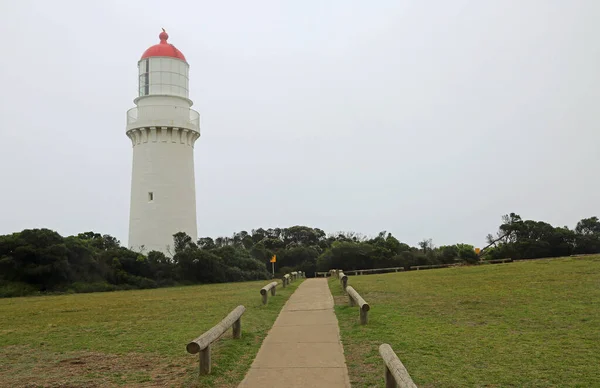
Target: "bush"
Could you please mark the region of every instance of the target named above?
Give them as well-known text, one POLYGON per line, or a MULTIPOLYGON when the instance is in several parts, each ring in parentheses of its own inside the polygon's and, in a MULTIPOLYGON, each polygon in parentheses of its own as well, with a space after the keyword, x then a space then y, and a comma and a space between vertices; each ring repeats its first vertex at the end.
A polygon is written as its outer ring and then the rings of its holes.
POLYGON ((80 282, 75 282, 70 286, 69 291, 80 293, 104 292, 111 291, 115 291, 119 289, 116 285, 111 284, 104 282, 94 282, 90 283, 80 282))
POLYGON ((39 292, 38 288, 32 285, 26 283, 20 282, 3 282, 0 286, 0 297, 13 297, 26 296, 35 294, 39 292))

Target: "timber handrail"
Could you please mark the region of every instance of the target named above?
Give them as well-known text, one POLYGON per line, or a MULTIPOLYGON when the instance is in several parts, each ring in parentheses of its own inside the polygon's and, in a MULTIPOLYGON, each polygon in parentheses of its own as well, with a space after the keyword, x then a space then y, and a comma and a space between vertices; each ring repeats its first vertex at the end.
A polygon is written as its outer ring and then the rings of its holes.
POLYGON ((199 353, 199 359, 200 375, 210 374, 211 368, 211 344, 216 340, 231 327, 233 328, 233 338, 237 339, 241 338, 241 317, 246 309, 243 305, 239 305, 218 324, 194 340, 187 344, 186 349, 188 353, 193 354, 199 353))
POLYGON ((358 305, 360 314, 360 323, 365 326, 368 322, 368 313, 370 309, 370 305, 364 300, 352 286, 347 286, 346 291, 348 295, 349 301, 349 305, 352 306, 358 305))
POLYGON ((380 344, 379 352, 384 361, 385 369, 385 388, 417 388, 411 377, 406 369, 389 344, 380 344))
POLYGON ((276 288, 279 282, 275 281, 261 288, 260 293, 262 296, 262 302, 263 304, 267 304, 268 294, 269 291, 271 291, 271 295, 274 296, 276 295, 276 288))

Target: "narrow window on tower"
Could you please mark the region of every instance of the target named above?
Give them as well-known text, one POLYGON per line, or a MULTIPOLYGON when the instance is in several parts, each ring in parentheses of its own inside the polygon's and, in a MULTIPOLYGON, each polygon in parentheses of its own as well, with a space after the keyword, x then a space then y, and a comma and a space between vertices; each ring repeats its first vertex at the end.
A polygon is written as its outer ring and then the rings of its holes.
POLYGON ((153 192, 149 192, 148 195, 148 201, 151 202, 153 201, 154 197, 153 192))

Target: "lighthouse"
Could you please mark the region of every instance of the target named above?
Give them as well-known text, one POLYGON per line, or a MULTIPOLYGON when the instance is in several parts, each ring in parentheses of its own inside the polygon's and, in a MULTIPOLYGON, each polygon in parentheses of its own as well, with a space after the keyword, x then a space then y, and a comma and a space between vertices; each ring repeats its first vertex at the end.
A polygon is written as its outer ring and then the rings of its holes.
POLYGON ((169 256, 173 255, 173 233, 184 232, 196 241, 197 235, 194 160, 194 144, 200 136, 200 114, 190 107, 194 104, 189 98, 189 66, 182 52, 168 42, 169 35, 163 30, 159 35, 159 43, 152 46, 145 51, 138 62, 138 94, 134 101, 135 107, 127 111, 126 133, 132 143, 133 153, 128 247, 133 250, 147 254, 153 250, 162 252, 169 256))

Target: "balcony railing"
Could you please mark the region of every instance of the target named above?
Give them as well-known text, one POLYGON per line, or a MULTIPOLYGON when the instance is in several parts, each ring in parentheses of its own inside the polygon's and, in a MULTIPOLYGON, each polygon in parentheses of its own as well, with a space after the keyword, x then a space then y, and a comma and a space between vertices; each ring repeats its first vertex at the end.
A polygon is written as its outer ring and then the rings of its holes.
POLYGON ((166 126, 180 128, 185 128, 199 132, 200 130, 200 116, 198 112, 190 108, 180 107, 169 105, 146 105, 133 108, 127 111, 127 131, 134 128, 151 127, 162 127, 166 126))

